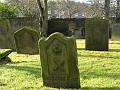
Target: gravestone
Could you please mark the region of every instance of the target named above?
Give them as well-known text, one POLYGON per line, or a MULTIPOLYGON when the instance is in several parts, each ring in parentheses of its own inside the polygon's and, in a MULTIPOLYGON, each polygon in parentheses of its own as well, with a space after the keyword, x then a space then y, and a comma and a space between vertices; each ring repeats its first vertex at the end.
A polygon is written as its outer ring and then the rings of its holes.
POLYGON ((24 27, 20 29, 21 30, 16 31, 14 35, 16 47, 17 53, 22 54, 35 54, 39 53, 38 44, 39 36, 38 32, 32 29, 27 27, 24 27))
POLYGON ((13 46, 13 45, 12 41, 11 36, 13 32, 12 33, 11 28, 10 21, 9 20, 4 18, 0 18, 0 48, 3 49, 8 48, 12 48, 13 46))
POLYGON ((40 51, 41 63, 42 69, 43 85, 45 86, 57 88, 80 88, 79 70, 78 69, 77 64, 78 66, 77 51, 75 39, 66 37, 62 34, 57 32, 52 34, 47 38, 44 38, 40 39, 39 44, 40 51))
POLYGON ((12 50, 10 49, 1 49, 0 52, 0 64, 5 64, 11 62, 11 60, 8 56, 11 52, 12 54, 12 50))
POLYGON ((115 40, 120 41, 120 23, 115 23, 117 24, 112 24, 112 40, 115 40))
POLYGON ((108 26, 109 28, 108 23, 108 21, 104 19, 94 18, 90 18, 92 19, 86 19, 85 28, 85 35, 86 41, 85 42, 86 46, 86 50, 90 50, 101 51, 107 51, 108 49, 108 45, 109 35, 108 26))

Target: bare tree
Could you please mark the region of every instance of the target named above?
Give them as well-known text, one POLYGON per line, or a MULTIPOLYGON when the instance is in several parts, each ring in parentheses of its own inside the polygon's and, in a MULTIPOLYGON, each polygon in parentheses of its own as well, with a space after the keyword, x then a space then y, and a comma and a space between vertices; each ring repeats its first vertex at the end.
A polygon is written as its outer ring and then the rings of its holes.
POLYGON ((120 16, 120 0, 117 0, 117 6, 116 13, 116 17, 119 18, 120 16))
POLYGON ((18 16, 30 16, 28 17, 38 16, 39 12, 38 13, 37 2, 34 0, 6 0, 7 3, 11 3, 16 6, 18 12, 18 16))
POLYGON ((38 5, 40 12, 40 19, 41 23, 40 21, 41 33, 40 32, 41 36, 47 37, 48 23, 48 3, 47 5, 48 0, 37 0, 38 5))

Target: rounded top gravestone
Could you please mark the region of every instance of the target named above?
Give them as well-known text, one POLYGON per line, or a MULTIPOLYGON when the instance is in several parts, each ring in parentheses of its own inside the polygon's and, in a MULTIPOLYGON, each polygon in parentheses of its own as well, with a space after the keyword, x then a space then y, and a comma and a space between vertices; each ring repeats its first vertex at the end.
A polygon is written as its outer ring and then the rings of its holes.
POLYGON ((80 88, 80 82, 79 75, 79 71, 77 66, 78 62, 77 55, 77 51, 75 39, 69 37, 69 38, 64 36, 63 34, 57 32, 52 34, 47 38, 44 38, 40 39, 39 44, 40 53, 42 69, 43 85, 45 86, 59 88, 80 88))
POLYGON ((20 29, 21 30, 16 31, 14 35, 16 47, 17 53, 26 54, 37 54, 39 52, 38 45, 39 36, 38 32, 28 27, 24 27, 20 29))

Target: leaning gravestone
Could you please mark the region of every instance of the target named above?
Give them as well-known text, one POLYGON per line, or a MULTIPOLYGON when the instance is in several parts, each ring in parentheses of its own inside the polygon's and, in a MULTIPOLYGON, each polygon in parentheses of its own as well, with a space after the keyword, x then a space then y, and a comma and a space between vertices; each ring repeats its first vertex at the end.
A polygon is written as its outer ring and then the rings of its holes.
POLYGON ((39 36, 37 32, 38 31, 36 31, 32 29, 27 27, 24 27, 20 29, 21 30, 16 31, 14 35, 16 47, 17 53, 22 54, 35 54, 39 53, 38 44, 39 36))
POLYGON ((12 51, 11 49, 3 49, 5 50, 0 50, 0 64, 3 64, 11 62, 10 57, 9 59, 8 55, 13 52, 12 51))
POLYGON ((109 36, 108 25, 108 21, 104 19, 94 18, 90 18, 92 19, 86 19, 85 27, 85 31, 86 45, 86 50, 93 50, 98 51, 96 50, 101 51, 107 51, 108 49, 108 42, 109 36))
POLYGON ((115 40, 120 41, 120 23, 115 23, 117 24, 112 24, 112 40, 115 40))
POLYGON ((43 85, 45 86, 57 88, 80 88, 80 84, 79 71, 77 66, 78 62, 77 57, 77 52, 76 43, 74 39, 72 38, 68 38, 63 35, 63 34, 57 32, 52 34, 47 38, 43 38, 39 41, 40 53, 42 69, 43 85))

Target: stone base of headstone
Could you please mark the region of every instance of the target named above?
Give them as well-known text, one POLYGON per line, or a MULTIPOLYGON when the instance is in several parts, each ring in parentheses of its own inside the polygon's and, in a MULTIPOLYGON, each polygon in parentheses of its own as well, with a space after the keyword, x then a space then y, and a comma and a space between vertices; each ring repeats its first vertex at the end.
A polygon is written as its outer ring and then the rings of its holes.
POLYGON ((42 70, 43 84, 44 86, 56 88, 80 88, 80 81, 79 70, 77 66, 78 64, 77 53, 77 49, 75 40, 72 38, 66 38, 63 34, 59 33, 55 33, 46 38, 42 38, 39 42, 40 53, 41 61, 42 70))
POLYGON ((79 89, 80 88, 80 84, 78 79, 80 78, 73 79, 75 78, 71 78, 71 80, 67 80, 56 78, 58 79, 52 80, 55 78, 53 78, 51 79, 46 80, 46 82, 44 82, 44 86, 56 88, 74 88, 79 89), (62 80, 63 80, 63 81, 62 82, 62 80), (74 80, 74 81, 73 82, 73 80, 74 80))
POLYGON ((85 28, 85 35, 86 41, 85 42, 86 46, 86 50, 90 50, 101 51, 108 51, 108 47, 109 37, 109 30, 108 29, 109 25, 107 20, 103 19, 96 18, 92 18, 90 19, 86 19, 85 28))

